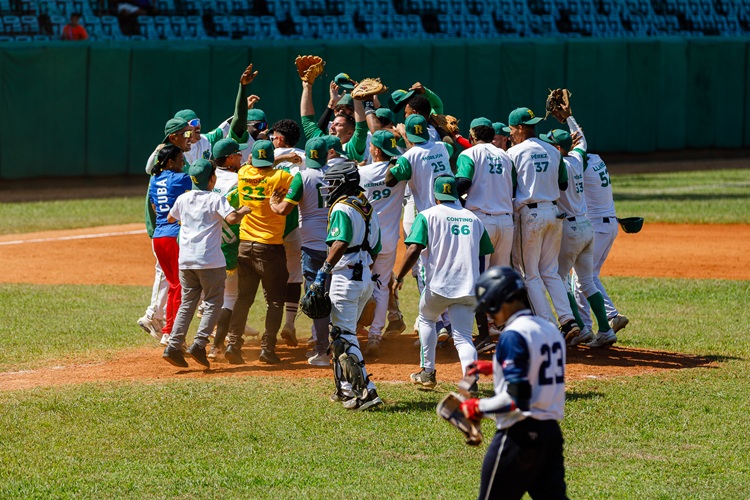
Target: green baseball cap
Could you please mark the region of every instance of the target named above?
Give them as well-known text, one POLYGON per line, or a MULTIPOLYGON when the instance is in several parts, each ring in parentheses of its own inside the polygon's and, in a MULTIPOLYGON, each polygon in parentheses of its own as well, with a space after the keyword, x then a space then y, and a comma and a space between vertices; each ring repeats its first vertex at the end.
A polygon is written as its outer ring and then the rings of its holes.
POLYGON ((559 129, 554 129, 545 134, 540 134, 539 137, 542 140, 548 143, 561 146, 564 149, 569 151, 572 147, 572 139, 570 134, 566 131, 559 129))
POLYGON ((532 110, 526 107, 520 107, 512 111, 509 116, 509 126, 528 125, 535 125, 543 119, 539 117, 536 117, 532 110))
POLYGON ((382 107, 377 109, 375 114, 379 118, 383 118, 389 121, 394 124, 396 123, 396 119, 395 115, 393 111, 386 107, 382 107))
POLYGON ((446 175, 437 176, 434 182, 434 195, 436 200, 445 201, 458 201, 458 192, 455 178, 451 175, 446 175))
POLYGON ((427 142, 429 139, 428 125, 426 119, 421 115, 417 114, 413 114, 406 118, 405 125, 407 139, 411 142, 416 144, 419 143, 427 142))
POLYGON ((214 145, 212 149, 212 153, 213 157, 217 159, 229 156, 239 151, 247 149, 248 145, 246 144, 239 144, 234 140, 230 138, 226 138, 219 141, 214 145))
POLYGON ((326 135, 324 138, 326 142, 328 149, 333 149, 340 155, 346 156, 346 153, 343 148, 341 141, 339 137, 330 135, 326 135))
POLYGON ((312 168, 323 168, 327 163, 327 157, 329 148, 328 143, 324 137, 316 137, 307 141, 305 149, 305 159, 306 157, 305 166, 312 168))
POLYGON ((496 135, 498 135, 509 136, 510 130, 506 125, 501 122, 493 122, 492 126, 496 135))
POLYGON ((390 96, 388 100, 387 106, 395 113, 399 112, 405 107, 406 101, 414 95, 415 91, 413 90, 408 91, 400 89, 393 92, 390 96))
POLYGON ((258 109, 248 109, 247 121, 249 122, 256 121, 267 122, 266 114, 262 110, 258 109))
POLYGON ((208 190, 208 184, 215 171, 214 163, 204 159, 198 159, 190 165, 187 172, 190 177, 194 187, 200 190, 208 190))
POLYGON ((344 73, 339 73, 334 79, 334 83, 336 83, 340 88, 351 91, 355 87, 351 79, 348 74, 344 73))
POLYGON ((492 122, 487 118, 483 117, 479 117, 474 119, 473 119, 470 124, 470 129, 483 125, 492 127, 492 122))
POLYGON ((353 106, 353 100, 350 94, 343 94, 337 104, 337 106, 353 106))
POLYGON ((377 131, 372 135, 371 144, 380 149, 389 156, 398 156, 401 154, 397 148, 397 139, 395 135, 389 131, 382 129, 377 131))
POLYGON ((274 161, 274 147, 271 141, 265 140, 259 140, 253 143, 251 164, 256 167, 265 167, 272 166, 274 161))
POLYGON ((181 118, 188 122, 190 122, 190 121, 198 118, 197 114, 192 110, 188 109, 184 109, 179 111, 174 115, 174 118, 181 118))
POLYGON ((172 118, 166 122, 164 129, 165 137, 162 143, 168 143, 168 137, 172 134, 178 132, 182 129, 188 126, 188 122, 184 119, 180 118, 172 118))

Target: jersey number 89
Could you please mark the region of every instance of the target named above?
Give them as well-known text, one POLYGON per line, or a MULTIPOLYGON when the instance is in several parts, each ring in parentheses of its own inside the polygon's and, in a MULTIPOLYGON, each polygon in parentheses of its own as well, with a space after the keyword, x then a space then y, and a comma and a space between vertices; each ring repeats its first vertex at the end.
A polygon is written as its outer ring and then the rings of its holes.
POLYGON ((372 192, 372 201, 376 201, 381 199, 382 198, 387 198, 391 195, 391 190, 386 188, 387 189, 380 190, 376 190, 372 192))

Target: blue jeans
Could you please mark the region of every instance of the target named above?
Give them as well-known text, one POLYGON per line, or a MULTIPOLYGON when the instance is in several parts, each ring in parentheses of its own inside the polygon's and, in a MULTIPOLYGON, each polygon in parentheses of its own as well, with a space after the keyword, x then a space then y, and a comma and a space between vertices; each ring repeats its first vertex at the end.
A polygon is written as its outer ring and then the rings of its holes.
MULTIPOLYGON (((322 251, 310 249, 303 246, 301 248, 301 255, 302 271, 305 282, 305 290, 308 290, 310 285, 314 282, 318 272, 323 265, 327 257, 327 251, 322 251)), ((329 342, 329 331, 330 317, 318 319, 313 320, 312 334, 316 341, 315 348, 316 353, 321 354, 326 353, 329 342)), ((330 286, 330 276, 326 281, 326 291, 330 286)))

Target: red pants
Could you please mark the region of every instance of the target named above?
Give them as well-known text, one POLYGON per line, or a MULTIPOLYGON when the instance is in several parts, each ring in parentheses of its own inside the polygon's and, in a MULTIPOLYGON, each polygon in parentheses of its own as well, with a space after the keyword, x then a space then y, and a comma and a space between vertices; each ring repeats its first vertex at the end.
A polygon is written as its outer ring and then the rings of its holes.
POLYGON ((179 277, 179 245, 177 239, 172 237, 159 237, 153 239, 153 250, 169 285, 166 310, 166 323, 162 331, 163 334, 171 334, 176 314, 181 304, 181 285, 179 277))

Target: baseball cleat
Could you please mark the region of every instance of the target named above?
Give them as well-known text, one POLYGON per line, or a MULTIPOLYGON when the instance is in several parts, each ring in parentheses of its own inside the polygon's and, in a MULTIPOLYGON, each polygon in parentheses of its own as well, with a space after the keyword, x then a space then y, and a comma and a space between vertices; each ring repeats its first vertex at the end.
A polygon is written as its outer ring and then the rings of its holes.
POLYGON ((440 343, 444 343, 448 341, 451 337, 451 334, 447 327, 442 327, 438 333, 438 342, 440 343))
POLYGON ((365 410, 382 404, 384 402, 379 397, 376 390, 367 390, 367 395, 363 398, 353 398, 343 402, 343 406, 345 409, 356 410, 365 410))
POLYGON ((365 356, 377 357, 380 353, 381 338, 376 336, 368 337, 368 342, 364 352, 365 356))
POLYGON ((559 328, 562 333, 567 343, 574 337, 580 333, 580 328, 575 320, 570 320, 564 324, 559 328))
POLYGON ((225 348, 224 343, 217 345, 216 344, 212 345, 207 356, 207 358, 211 360, 215 360, 218 356, 224 352, 225 348))
POLYGON ((199 364, 206 367, 206 368, 210 368, 210 363, 207 358, 206 351, 206 347, 201 347, 194 342, 187 350, 187 355, 191 357, 199 364))
POLYGON ((260 361, 267 364, 278 364, 282 361, 275 352, 268 349, 262 349, 259 358, 260 361))
POLYGON ((410 378, 411 382, 416 385, 420 385, 427 389, 432 389, 437 385, 436 378, 436 371, 428 372, 423 369, 419 372, 410 374, 410 378))
POLYGON ((314 354, 313 356, 309 357, 307 361, 309 365, 315 366, 330 367, 331 358, 326 354, 314 354))
POLYGON ((608 347, 615 343, 617 339, 616 335, 613 330, 609 330, 604 332, 598 332, 593 340, 585 345, 590 347, 599 348, 608 347))
POLYGON ((291 327, 288 325, 284 325, 284 326, 280 333, 281 337, 285 340, 287 345, 291 347, 297 347, 298 343, 296 336, 296 331, 293 326, 291 327))
POLYGON ((621 314, 619 314, 613 318, 609 319, 609 324, 612 330, 616 333, 620 330, 626 327, 629 323, 629 319, 625 316, 621 314))
POLYGON ((179 367, 186 368, 189 366, 187 362, 184 357, 183 353, 180 349, 176 349, 169 346, 167 346, 163 353, 163 359, 174 366, 179 367))
POLYGON ((161 328, 158 320, 153 319, 146 316, 143 316, 137 320, 137 324, 147 333, 151 335, 155 340, 161 340, 161 328))
POLYGON ((336 402, 343 403, 352 399, 357 399, 353 394, 346 394, 343 392, 338 390, 332 394, 329 398, 330 401, 336 403, 336 402))
POLYGON ((568 346, 574 346, 582 344, 586 344, 594 340, 595 336, 591 328, 589 327, 584 327, 579 333, 566 342, 568 346))
POLYGON ((391 321, 389 323, 382 335, 383 339, 391 339, 399 337, 406 329, 406 325, 402 318, 398 318, 397 320, 391 321))
POLYGON ((479 338, 475 340, 474 345, 477 352, 479 354, 490 352, 495 349, 496 345, 496 341, 491 338, 490 336, 479 339, 479 338))

